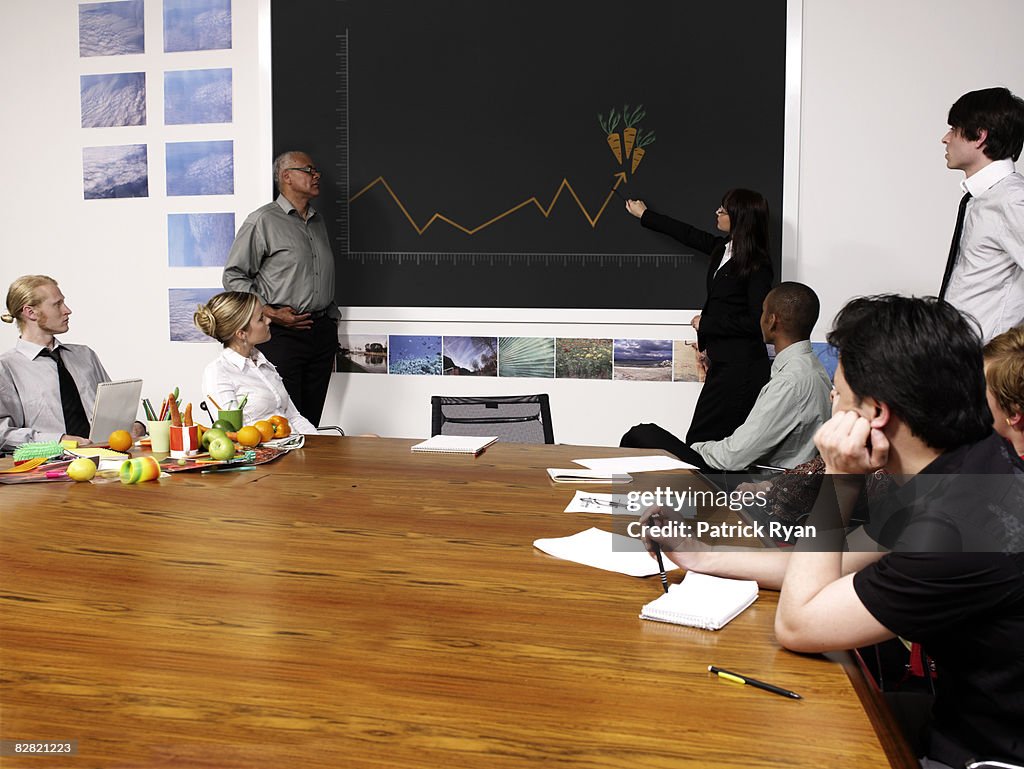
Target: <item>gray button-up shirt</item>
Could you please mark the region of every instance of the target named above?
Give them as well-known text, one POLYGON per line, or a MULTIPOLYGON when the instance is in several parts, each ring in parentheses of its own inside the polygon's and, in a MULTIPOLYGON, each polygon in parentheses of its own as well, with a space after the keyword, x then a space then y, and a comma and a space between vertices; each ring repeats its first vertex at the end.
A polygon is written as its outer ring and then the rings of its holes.
POLYGON ((328 310, 331 317, 339 317, 334 300, 335 284, 335 264, 327 229, 322 215, 309 206, 305 222, 290 202, 282 194, 277 199, 251 213, 241 225, 229 253, 223 276, 224 289, 256 293, 265 304, 288 305, 298 313, 328 310))
POLYGON ((830 395, 832 384, 822 364, 813 351, 809 341, 801 341, 788 347, 777 355, 772 366, 770 380, 762 389, 746 421, 724 440, 692 443, 691 447, 699 453, 710 466, 723 470, 738 471, 756 463, 791 468, 811 459, 818 454, 812 438, 818 429, 831 415, 830 395))
MULTIPOLYGON (((53 359, 40 355, 41 346, 19 338, 15 348, 0 355, 0 448, 11 449, 28 442, 59 440, 66 433, 56 363, 53 359)), ((62 360, 75 381, 86 415, 91 418, 98 383, 111 380, 92 348, 82 345, 60 345, 62 360)))

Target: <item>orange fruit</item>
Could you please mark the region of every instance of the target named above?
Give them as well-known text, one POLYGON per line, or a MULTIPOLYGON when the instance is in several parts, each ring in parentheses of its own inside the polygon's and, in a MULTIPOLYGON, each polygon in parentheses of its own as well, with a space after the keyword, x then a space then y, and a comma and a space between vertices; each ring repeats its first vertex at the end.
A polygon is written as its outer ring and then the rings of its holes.
POLYGON ((254 426, 244 426, 237 433, 237 440, 242 446, 249 447, 256 447, 261 441, 262 437, 260 431, 254 426))
POLYGON ((124 452, 128 451, 133 446, 133 440, 129 432, 125 430, 116 430, 110 434, 108 441, 110 448, 115 451, 124 452))
POLYGON ((265 441, 273 439, 274 435, 274 425, 266 420, 260 420, 255 422, 253 426, 259 431, 262 440, 265 441))

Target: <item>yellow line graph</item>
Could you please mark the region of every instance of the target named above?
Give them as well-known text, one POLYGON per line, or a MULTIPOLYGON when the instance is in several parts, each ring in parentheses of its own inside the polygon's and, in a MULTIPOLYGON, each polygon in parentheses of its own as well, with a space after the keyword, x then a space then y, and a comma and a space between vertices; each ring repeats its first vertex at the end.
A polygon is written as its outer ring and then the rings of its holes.
POLYGON ((563 190, 567 190, 572 197, 592 228, 596 228, 598 222, 619 185, 626 182, 626 173, 622 171, 614 175, 616 180, 601 206, 595 215, 591 215, 567 179, 563 179, 546 209, 535 196, 527 199, 498 215, 475 227, 469 228, 436 211, 423 226, 419 226, 383 176, 379 176, 359 191, 350 197, 349 202, 353 202, 376 185, 380 184, 384 187, 417 233, 421 235, 436 221, 441 221, 469 235, 473 235, 491 225, 533 203, 544 217, 548 218, 563 190))

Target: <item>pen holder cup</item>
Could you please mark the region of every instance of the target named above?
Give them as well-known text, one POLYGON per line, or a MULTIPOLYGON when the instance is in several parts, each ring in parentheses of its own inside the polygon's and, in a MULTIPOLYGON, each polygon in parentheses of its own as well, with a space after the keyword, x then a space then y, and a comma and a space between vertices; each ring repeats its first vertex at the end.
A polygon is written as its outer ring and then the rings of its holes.
POLYGON ((151 449, 153 453, 161 453, 166 454, 171 450, 169 445, 171 424, 169 420, 149 420, 147 424, 151 445, 151 449))
POLYGON ((177 426, 171 425, 169 429, 169 442, 170 456, 173 458, 183 458, 187 456, 192 456, 198 453, 200 445, 197 426, 177 426))
POLYGON ((243 412, 241 408, 238 409, 224 410, 218 410, 218 421, 226 421, 232 425, 232 431, 237 432, 243 425, 243 412))

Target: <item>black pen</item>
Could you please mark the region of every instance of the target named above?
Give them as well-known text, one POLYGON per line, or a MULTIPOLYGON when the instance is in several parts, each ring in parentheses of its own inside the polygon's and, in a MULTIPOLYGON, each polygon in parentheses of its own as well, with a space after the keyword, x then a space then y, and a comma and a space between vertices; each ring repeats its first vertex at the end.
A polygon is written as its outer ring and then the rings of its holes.
POLYGON ((713 665, 709 665, 708 670, 727 680, 742 684, 749 685, 767 691, 794 699, 802 699, 801 695, 789 690, 784 689, 746 676, 719 668, 713 665))
POLYGON ((660 546, 657 542, 651 542, 655 556, 656 557, 660 572, 660 578, 663 586, 664 592, 668 593, 669 587, 667 577, 660 546))

